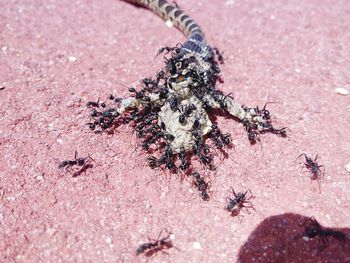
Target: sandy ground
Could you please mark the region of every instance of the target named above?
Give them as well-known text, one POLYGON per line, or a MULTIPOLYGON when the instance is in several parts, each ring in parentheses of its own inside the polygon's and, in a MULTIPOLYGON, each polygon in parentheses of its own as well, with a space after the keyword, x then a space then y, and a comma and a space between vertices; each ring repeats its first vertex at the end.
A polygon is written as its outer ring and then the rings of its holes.
POLYGON ((337 94, 334 90, 339 87, 350 89, 350 2, 346 0, 275 1, 271 0, 193 1, 176 0, 178 4, 200 24, 210 42, 224 52, 225 63, 221 68, 224 81, 218 87, 226 93, 232 92, 240 103, 253 106, 263 105, 268 101, 278 102, 268 106, 277 126, 290 128, 287 139, 268 134, 261 137, 261 142, 250 145, 241 125, 233 119, 218 117, 218 123, 223 131, 231 133, 235 147, 227 150, 227 157, 218 151, 215 158, 216 171, 200 171, 211 182, 212 198, 208 203, 201 200, 189 179, 160 170, 152 170, 146 164, 146 158, 130 125, 121 126, 112 134, 93 134, 85 125, 90 112, 84 107, 87 101, 107 98, 110 93, 126 96, 128 86, 138 86, 142 77, 152 77, 162 66, 162 58, 154 56, 161 46, 172 46, 186 39, 177 30, 166 27, 165 23, 152 13, 118 0, 90 1, 21 1, 0 1, 0 88, 0 149, 0 262, 280 262, 350 262, 350 245, 330 237, 327 249, 318 252, 318 240, 293 239, 303 231, 302 223, 312 215, 324 226, 343 230, 349 240, 350 190, 349 174, 344 167, 350 160, 350 97, 337 94), (256 210, 244 213, 239 217, 232 217, 224 208, 231 186, 238 192, 250 189, 255 197, 252 202, 256 210), (149 257, 135 255, 135 249, 149 237, 156 238, 162 229, 171 230, 174 247, 149 257), (320 190, 317 182, 311 181, 308 172, 302 169, 302 159, 296 160, 302 152, 315 157, 327 169, 320 190), (72 171, 65 172, 57 168, 60 161, 74 158, 75 150, 81 156, 90 155, 94 160, 91 167, 76 177, 72 171))

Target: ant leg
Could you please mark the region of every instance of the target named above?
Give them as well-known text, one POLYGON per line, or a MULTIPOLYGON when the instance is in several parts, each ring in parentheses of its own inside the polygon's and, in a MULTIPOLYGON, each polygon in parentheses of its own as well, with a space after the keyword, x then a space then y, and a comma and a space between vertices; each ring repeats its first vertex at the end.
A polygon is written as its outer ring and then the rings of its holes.
POLYGON ((299 159, 300 157, 304 155, 306 158, 306 154, 304 153, 301 154, 297 157, 295 161, 299 159))
POLYGON ((231 190, 234 196, 237 197, 237 195, 234 190, 232 186, 231 189, 231 190))
POLYGON ((323 168, 321 169, 323 170, 319 169, 321 172, 323 177, 325 173, 325 169, 324 165, 319 165, 318 168, 323 168))

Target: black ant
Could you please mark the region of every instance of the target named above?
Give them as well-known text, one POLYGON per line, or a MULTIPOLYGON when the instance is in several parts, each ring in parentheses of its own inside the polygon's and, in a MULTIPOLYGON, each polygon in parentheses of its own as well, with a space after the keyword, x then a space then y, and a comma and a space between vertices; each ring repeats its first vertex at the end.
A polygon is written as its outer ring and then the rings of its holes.
POLYGON ((214 47, 213 50, 215 53, 217 57, 218 61, 220 64, 224 64, 224 60, 222 54, 224 54, 217 49, 219 48, 214 47))
POLYGON ((87 160, 89 160, 89 159, 94 161, 89 154, 88 157, 79 157, 78 159, 78 153, 79 152, 75 151, 75 159, 73 160, 65 160, 60 163, 58 167, 59 169, 63 168, 67 169, 75 165, 79 166, 83 166, 85 165, 87 160))
POLYGON ((271 116, 269 110, 266 109, 267 104, 275 103, 277 102, 266 102, 262 109, 260 110, 258 106, 255 108, 249 108, 245 106, 244 107, 245 110, 251 110, 255 111, 255 114, 260 116, 265 120, 270 120, 271 118, 271 116))
POLYGON ((195 141, 195 143, 193 146, 193 151, 198 157, 201 163, 202 163, 205 165, 210 165, 212 162, 212 157, 208 156, 208 155, 210 151, 209 146, 202 142, 203 141, 199 138, 198 137, 195 141), (204 154, 202 152, 203 150, 204 154))
POLYGON ((191 113, 195 110, 196 110, 196 109, 195 105, 191 104, 187 106, 186 106, 182 113, 179 117, 179 121, 181 124, 185 123, 187 117, 189 117, 191 113))
POLYGON ((100 112, 95 109, 93 109, 90 115, 90 116, 94 118, 97 117, 102 116, 102 112, 100 112))
POLYGON ((221 149, 222 147, 223 149, 224 144, 227 145, 231 144, 232 141, 231 138, 230 134, 222 134, 222 132, 221 132, 216 124, 214 124, 213 123, 211 132, 210 137, 214 142, 217 147, 221 149))
POLYGON ((88 125, 90 130, 92 131, 95 130, 95 129, 98 124, 98 122, 97 121, 90 123, 86 123, 86 125, 88 125))
POLYGON ((167 146, 165 150, 165 152, 163 156, 160 158, 162 159, 158 161, 162 162, 164 160, 166 163, 166 167, 170 170, 172 170, 175 166, 174 162, 173 161, 173 152, 170 146, 167 146))
POLYGON ((315 218, 316 217, 311 216, 313 217, 308 218, 304 224, 304 227, 306 223, 307 224, 304 231, 295 237, 293 240, 304 237, 311 239, 312 239, 318 236, 318 251, 320 252, 326 248, 329 244, 329 238, 332 237, 339 241, 344 242, 345 242, 347 238, 345 234, 343 232, 335 230, 328 228, 322 227, 315 218))
POLYGON ((200 136, 200 132, 201 126, 199 119, 195 119, 195 121, 193 123, 192 130, 193 130, 192 134, 196 137, 200 136))
POLYGON ((272 127, 272 124, 271 127, 267 130, 273 134, 280 135, 282 137, 286 137, 287 135, 287 130, 286 132, 287 127, 284 127, 280 129, 276 129, 272 127))
POLYGON ((259 110, 259 109, 257 106, 256 108, 258 115, 260 115, 263 119, 268 120, 270 120, 271 116, 270 117, 270 113, 266 108, 267 104, 270 103, 275 103, 273 102, 266 102, 263 108, 261 109, 263 110, 259 110))
POLYGON ((243 120, 242 118, 242 123, 245 128, 247 133, 248 133, 248 138, 251 144, 255 144, 257 139, 258 141, 259 139, 259 132, 255 130, 255 127, 251 127, 253 126, 250 124, 248 119, 244 118, 243 120))
POLYGON ((158 138, 162 137, 162 135, 160 134, 155 135, 157 136, 150 136, 143 142, 142 147, 144 150, 148 150, 150 146, 156 142, 158 138))
POLYGON ((323 176, 324 178, 325 170, 323 165, 319 165, 317 162, 318 155, 317 154, 314 160, 310 157, 304 153, 300 155, 299 155, 297 159, 304 155, 305 159, 304 165, 311 173, 311 180, 316 180, 320 185, 320 181, 323 176))
POLYGON ((180 48, 183 46, 180 44, 178 44, 174 47, 164 47, 160 48, 158 52, 157 51, 157 55, 159 55, 163 53, 165 51, 166 51, 166 55, 167 54, 171 52, 175 51, 175 53, 179 53, 180 52, 180 48))
POLYGON ((150 98, 147 96, 145 96, 145 91, 143 88, 141 91, 137 91, 135 88, 131 87, 130 89, 129 87, 129 92, 130 92, 135 94, 135 98, 139 100, 150 101, 150 98))
POLYGON ((165 99, 168 93, 169 92, 167 88, 160 88, 159 91, 159 99, 165 99))
POLYGON ((198 172, 194 172, 192 175, 194 178, 194 184, 199 191, 202 199, 205 201, 208 201, 210 198, 208 191, 210 187, 210 182, 208 182, 208 183, 204 181, 203 176, 202 178, 198 172))
MULTIPOLYGON (((156 80, 157 85, 160 81, 161 80, 166 80, 166 75, 164 71, 161 71, 157 73, 156 80)), ((168 89, 165 89, 164 92, 167 93, 168 91, 168 89)))
POLYGON ((148 163, 151 168, 152 169, 153 169, 159 166, 159 162, 157 158, 153 156, 149 156, 148 159, 148 163))
POLYGON ((158 87, 158 85, 157 81, 149 78, 144 78, 142 81, 144 85, 145 86, 147 91, 153 91, 154 89, 158 87))
POLYGON ((231 96, 231 93, 230 93, 226 95, 224 95, 222 91, 213 91, 212 94, 211 94, 215 101, 217 101, 219 104, 221 109, 225 110, 226 109, 228 105, 227 106, 226 99, 228 98, 232 98, 233 100, 233 96, 231 96))
POLYGON ((122 98, 116 97, 113 95, 111 93, 108 97, 108 99, 113 101, 117 103, 118 103, 122 101, 122 98))
POLYGON ((100 103, 98 98, 97 102, 91 101, 90 101, 86 103, 86 107, 95 107, 99 108, 100 107, 105 108, 106 106, 107 105, 103 102, 100 103))
POLYGON ((170 107, 173 112, 178 109, 178 107, 180 103, 180 98, 176 96, 173 96, 169 101, 170 107))
POLYGON ((239 192, 237 194, 231 186, 231 190, 234 196, 234 198, 227 197, 228 204, 224 209, 230 212, 232 216, 238 215, 241 209, 244 208, 252 208, 255 210, 250 200, 253 196, 250 189, 243 193, 244 192, 239 192), (247 195, 249 191, 250 196, 247 196, 247 195), (247 206, 244 204, 248 204, 247 206))
POLYGON ((155 240, 148 237, 149 242, 141 244, 137 249, 136 251, 136 255, 145 254, 145 256, 149 257, 160 251, 164 253, 167 253, 162 250, 167 249, 174 247, 170 237, 173 234, 170 232, 168 232, 168 235, 162 238, 160 238, 162 233, 164 229, 162 229, 159 234, 157 239, 155 240))
POLYGON ((183 146, 181 146, 180 149, 179 157, 181 161, 181 162, 180 166, 179 166, 182 171, 186 170, 188 168, 188 164, 186 162, 186 154, 185 150, 183 146))
POLYGON ((208 101, 209 100, 204 99, 205 92, 206 91, 200 88, 198 88, 193 91, 194 96, 195 96, 200 100, 203 102, 203 108, 206 110, 210 109, 210 107, 208 101))

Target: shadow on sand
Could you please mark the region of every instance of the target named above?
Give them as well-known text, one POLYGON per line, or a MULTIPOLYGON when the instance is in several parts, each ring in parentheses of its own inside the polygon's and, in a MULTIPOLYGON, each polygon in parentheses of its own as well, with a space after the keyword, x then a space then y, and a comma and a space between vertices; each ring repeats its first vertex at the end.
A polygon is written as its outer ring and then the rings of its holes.
POLYGON ((297 214, 289 213, 270 217, 261 222, 259 226, 252 232, 245 244, 240 249, 238 258, 238 262, 350 262, 350 228, 334 228, 322 225, 318 225, 322 231, 315 231, 313 219, 297 214))

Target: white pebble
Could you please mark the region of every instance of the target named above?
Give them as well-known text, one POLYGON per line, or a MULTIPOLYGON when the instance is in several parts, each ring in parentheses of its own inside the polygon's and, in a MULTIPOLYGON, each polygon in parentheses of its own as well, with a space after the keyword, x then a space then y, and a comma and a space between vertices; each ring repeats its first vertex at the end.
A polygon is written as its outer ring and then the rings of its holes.
POLYGON ((233 5, 235 2, 235 0, 226 0, 225 5, 233 5))
POLYGON ((193 242, 193 249, 197 249, 195 250, 201 249, 201 244, 198 242, 193 242))
POLYGON ((173 22, 171 20, 167 20, 165 23, 168 28, 172 28, 173 26, 173 22))
POLYGON ((77 58, 73 56, 68 56, 68 60, 71 62, 76 62, 77 60, 77 58))
POLYGON ((344 167, 346 171, 350 173, 350 162, 348 163, 344 166, 344 167))
POLYGON ((346 88, 342 87, 339 87, 335 89, 335 91, 337 94, 344 95, 348 95, 349 93, 349 92, 346 88))

